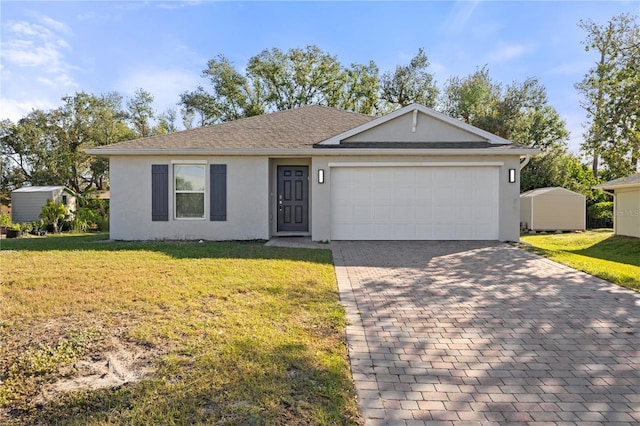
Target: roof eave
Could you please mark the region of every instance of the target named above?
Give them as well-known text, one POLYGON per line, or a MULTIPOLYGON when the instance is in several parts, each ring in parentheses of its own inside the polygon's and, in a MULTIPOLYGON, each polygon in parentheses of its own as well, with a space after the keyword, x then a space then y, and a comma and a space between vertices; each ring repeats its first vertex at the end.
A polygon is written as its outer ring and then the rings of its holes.
POLYGON ((593 187, 594 189, 609 190, 628 188, 640 187, 640 183, 623 183, 625 184, 620 184, 606 185, 608 184, 597 185, 593 187))
POLYGON ((539 153, 539 149, 531 148, 479 148, 467 149, 463 148, 451 149, 373 149, 351 148, 326 148, 320 149, 311 148, 291 149, 174 149, 89 149, 84 152, 91 155, 110 157, 115 156, 165 156, 169 155, 192 156, 208 155, 213 156, 248 156, 252 155, 261 156, 338 156, 342 155, 357 156, 367 155, 371 156, 390 155, 406 156, 417 155, 496 155, 500 156, 507 155, 533 155, 539 153))

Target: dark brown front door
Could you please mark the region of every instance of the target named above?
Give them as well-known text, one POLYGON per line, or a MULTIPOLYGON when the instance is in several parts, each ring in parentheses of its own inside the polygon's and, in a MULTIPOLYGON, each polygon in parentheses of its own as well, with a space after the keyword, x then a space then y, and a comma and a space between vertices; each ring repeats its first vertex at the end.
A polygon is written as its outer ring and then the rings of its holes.
POLYGON ((308 231, 308 166, 278 166, 277 199, 277 231, 308 231))

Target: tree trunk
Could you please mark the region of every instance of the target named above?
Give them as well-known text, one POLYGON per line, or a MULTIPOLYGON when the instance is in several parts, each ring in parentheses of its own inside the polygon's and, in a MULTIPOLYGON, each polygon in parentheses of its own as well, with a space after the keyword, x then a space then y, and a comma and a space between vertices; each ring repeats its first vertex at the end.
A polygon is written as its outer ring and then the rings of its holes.
POLYGON ((597 151, 594 150, 593 155, 592 169, 595 180, 596 179, 598 178, 598 156, 599 158, 597 151))

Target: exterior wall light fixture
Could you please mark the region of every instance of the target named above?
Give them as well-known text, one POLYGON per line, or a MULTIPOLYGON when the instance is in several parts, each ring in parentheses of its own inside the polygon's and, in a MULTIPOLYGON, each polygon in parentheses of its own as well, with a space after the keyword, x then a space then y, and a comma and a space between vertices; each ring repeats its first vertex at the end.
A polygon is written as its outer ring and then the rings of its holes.
POLYGON ((323 184, 325 182, 324 169, 318 169, 318 182, 319 184, 323 184))
POLYGON ((509 169, 508 172, 508 182, 511 183, 515 183, 516 181, 516 169, 509 169))

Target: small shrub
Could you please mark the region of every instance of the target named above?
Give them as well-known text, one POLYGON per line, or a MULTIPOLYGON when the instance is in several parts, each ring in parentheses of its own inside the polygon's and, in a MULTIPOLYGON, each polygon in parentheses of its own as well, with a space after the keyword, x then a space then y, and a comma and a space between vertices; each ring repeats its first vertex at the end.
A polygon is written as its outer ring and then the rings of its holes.
POLYGON ((590 228, 599 227, 611 227, 613 223, 613 202, 606 201, 602 202, 596 203, 588 207, 587 211, 587 215, 588 223, 590 228))
POLYGON ((30 233, 33 228, 32 224, 30 223, 21 223, 20 226, 20 231, 24 234, 30 233))
POLYGON ((97 230, 102 232, 106 232, 110 229, 109 225, 109 221, 108 217, 106 218, 100 217, 96 219, 97 230))
POLYGON ((73 224, 73 230, 77 232, 86 232, 91 226, 96 225, 96 221, 99 217, 97 212, 88 207, 80 207, 75 213, 73 224))
POLYGON ((64 220, 66 216, 67 212, 65 206, 61 203, 57 203, 53 200, 49 199, 46 205, 42 207, 42 211, 40 216, 46 224, 52 226, 52 232, 57 233, 59 229, 59 225, 60 221, 64 220))
POLYGON ((11 226, 12 222, 11 217, 9 214, 5 213, 1 213, 0 216, 0 226, 4 227, 8 227, 11 226))

